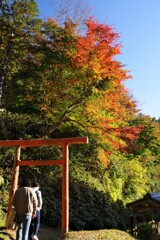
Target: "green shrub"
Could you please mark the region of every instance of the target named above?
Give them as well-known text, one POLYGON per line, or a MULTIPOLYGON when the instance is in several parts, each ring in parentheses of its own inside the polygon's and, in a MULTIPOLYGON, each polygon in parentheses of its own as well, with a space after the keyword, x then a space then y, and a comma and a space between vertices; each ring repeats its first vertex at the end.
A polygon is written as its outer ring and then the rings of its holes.
POLYGON ((152 227, 152 223, 148 222, 141 224, 138 225, 137 230, 137 238, 140 240, 153 240, 153 237, 155 233, 156 233, 154 228, 152 227))
POLYGON ((3 210, 1 203, 0 206, 0 227, 4 227, 5 224, 6 214, 4 211, 4 208, 3 210))
POLYGON ((92 186, 82 181, 73 181, 73 179, 70 183, 70 228, 73 230, 91 230, 95 229, 112 228, 116 228, 117 226, 116 220, 117 216, 116 212, 113 210, 110 204, 107 196, 106 193, 95 188, 94 184, 92 181, 92 186))

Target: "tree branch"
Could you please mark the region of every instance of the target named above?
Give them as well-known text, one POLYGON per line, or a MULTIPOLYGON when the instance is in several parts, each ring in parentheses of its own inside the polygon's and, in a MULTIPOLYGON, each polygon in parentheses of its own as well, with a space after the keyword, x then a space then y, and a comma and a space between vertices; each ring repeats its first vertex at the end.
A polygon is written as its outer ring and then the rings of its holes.
POLYGON ((75 100, 68 108, 65 112, 64 110, 64 112, 60 117, 56 123, 54 125, 48 132, 48 135, 52 134, 61 124, 65 119, 68 113, 70 113, 72 109, 81 103, 82 103, 83 99, 84 98, 82 98, 75 100))

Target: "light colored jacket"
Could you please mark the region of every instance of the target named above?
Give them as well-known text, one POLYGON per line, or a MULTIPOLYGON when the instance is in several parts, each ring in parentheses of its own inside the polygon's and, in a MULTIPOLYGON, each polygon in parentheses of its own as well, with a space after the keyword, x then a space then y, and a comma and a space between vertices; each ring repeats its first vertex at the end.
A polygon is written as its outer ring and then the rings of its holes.
POLYGON ((32 188, 28 187, 21 187, 17 189, 13 197, 12 201, 12 205, 15 209, 18 215, 18 216, 31 215, 36 214, 37 204, 37 199, 35 191, 32 188))
POLYGON ((39 190, 37 191, 36 192, 37 199, 38 201, 37 210, 41 210, 42 208, 43 200, 42 199, 42 195, 40 190, 39 190))

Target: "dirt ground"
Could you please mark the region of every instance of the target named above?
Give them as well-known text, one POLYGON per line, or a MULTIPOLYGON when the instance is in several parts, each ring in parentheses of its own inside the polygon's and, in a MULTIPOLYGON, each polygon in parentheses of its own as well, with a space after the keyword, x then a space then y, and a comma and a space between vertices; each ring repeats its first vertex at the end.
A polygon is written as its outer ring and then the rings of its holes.
MULTIPOLYGON (((38 236, 39 240, 62 240, 63 238, 61 233, 61 229, 56 229, 49 227, 47 227, 43 225, 41 225, 40 228, 38 236)), ((8 234, 9 234, 11 238, 9 239, 15 240, 16 236, 16 231, 8 230, 8 234)))
POLYGON ((61 233, 61 229, 55 229, 47 227, 41 226, 40 231, 39 229, 39 234, 38 236, 39 240, 62 240, 63 238, 61 233))

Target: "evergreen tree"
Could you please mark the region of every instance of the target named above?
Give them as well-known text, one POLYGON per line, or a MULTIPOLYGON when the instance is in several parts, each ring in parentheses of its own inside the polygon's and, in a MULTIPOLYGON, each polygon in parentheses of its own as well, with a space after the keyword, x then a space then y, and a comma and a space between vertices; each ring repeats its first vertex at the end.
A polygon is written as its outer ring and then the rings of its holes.
MULTIPOLYGON (((14 108, 16 105, 15 100, 12 96, 12 92, 17 91, 16 94, 22 95, 23 93, 18 92, 15 83, 15 75, 20 72, 22 68, 25 68, 26 63, 31 65, 31 59, 33 58, 32 49, 36 44, 35 39, 35 33, 41 29, 41 22, 38 18, 38 11, 36 2, 33 0, 10 0, 8 1, 2 0, 0 4, 0 45, 1 43, 0 52, 1 57, 0 64, 0 89, 1 107, 5 107, 7 109, 14 108)), ((20 79, 19 78, 20 84, 25 84, 25 82, 20 79)))

